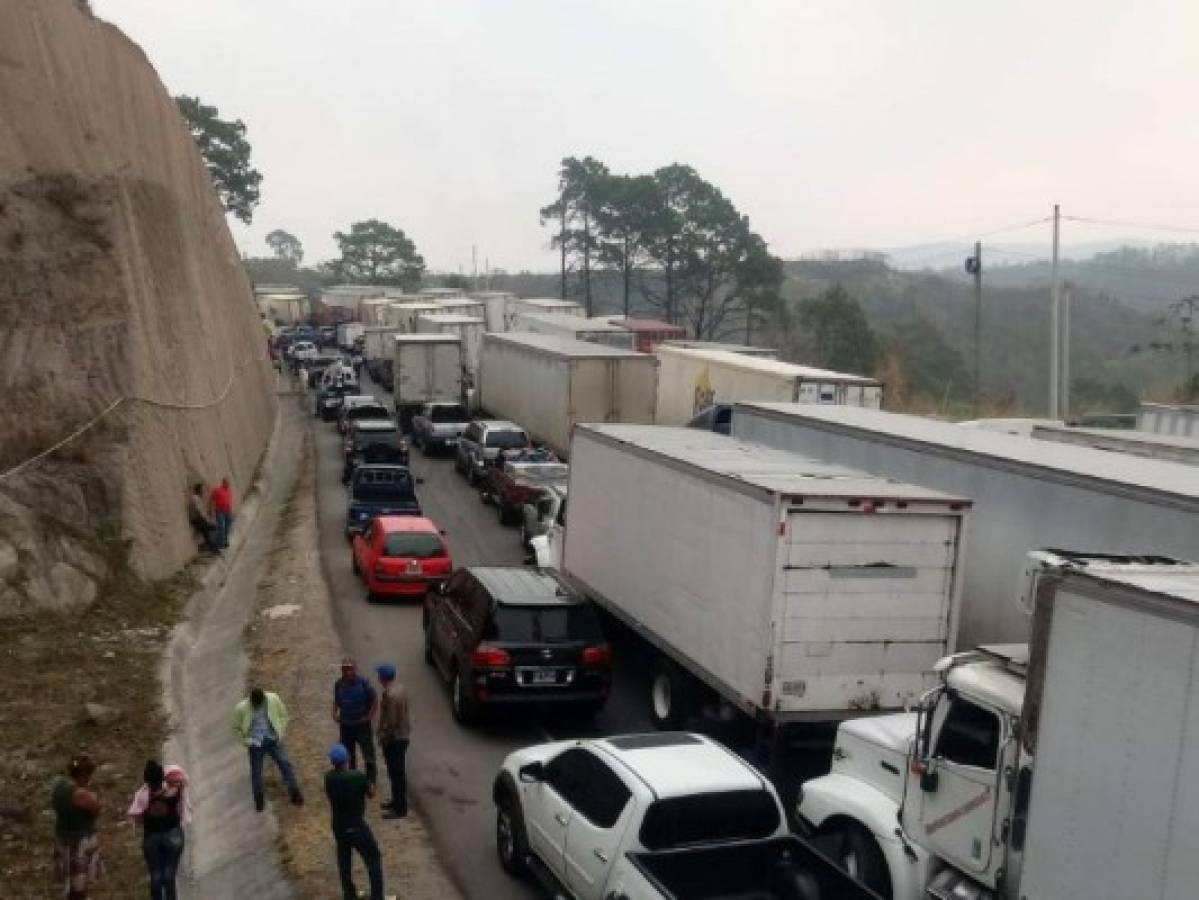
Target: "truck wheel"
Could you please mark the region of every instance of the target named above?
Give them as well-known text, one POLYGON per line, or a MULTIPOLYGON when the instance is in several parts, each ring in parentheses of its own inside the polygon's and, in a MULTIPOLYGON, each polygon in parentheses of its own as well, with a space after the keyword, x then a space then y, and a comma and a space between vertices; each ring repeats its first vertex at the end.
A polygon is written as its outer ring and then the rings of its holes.
POLYGON ((474 703, 467 693, 467 687, 460 674, 460 669, 455 668, 452 678, 451 690, 452 696, 452 711, 454 719, 459 725, 466 726, 472 725, 476 718, 474 703))
POLYGON ((692 692, 689 677, 672 662, 661 656, 655 663, 650 679, 649 702, 651 719, 658 730, 676 730, 683 727, 689 717, 692 692))
POLYGON ((890 876, 886 861, 873 835, 861 825, 853 822, 843 822, 832 829, 840 838, 834 858, 838 865, 856 880, 870 888, 885 900, 890 900, 892 893, 890 876))
POLYGON ((504 789, 497 803, 496 834, 497 853, 501 867, 511 876, 519 877, 525 874, 528 848, 523 818, 509 791, 504 789))

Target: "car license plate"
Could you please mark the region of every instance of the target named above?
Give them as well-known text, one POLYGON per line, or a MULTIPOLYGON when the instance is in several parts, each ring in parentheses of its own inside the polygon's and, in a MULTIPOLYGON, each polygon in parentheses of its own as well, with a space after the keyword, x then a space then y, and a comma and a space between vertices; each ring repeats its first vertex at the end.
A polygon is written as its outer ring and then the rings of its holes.
POLYGON ((556 669, 536 669, 531 672, 531 684, 538 685, 556 684, 558 679, 558 674, 556 669))

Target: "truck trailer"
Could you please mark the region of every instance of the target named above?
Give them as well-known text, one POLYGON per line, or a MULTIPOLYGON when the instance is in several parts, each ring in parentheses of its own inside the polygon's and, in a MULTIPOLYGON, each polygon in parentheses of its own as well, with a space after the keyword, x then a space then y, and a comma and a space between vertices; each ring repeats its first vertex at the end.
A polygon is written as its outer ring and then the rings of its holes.
POLYGON ((834 722, 858 710, 898 709, 914 701, 932 685, 933 664, 953 647, 962 580, 959 561, 969 500, 695 429, 653 426, 585 424, 574 431, 562 571, 571 583, 646 641, 655 659, 644 689, 653 721, 660 728, 680 728, 704 698, 717 699, 768 726, 834 722))
POLYGON ((846 721, 838 731, 831 773, 804 783, 798 811, 800 825, 864 882, 889 900, 972 898, 988 900, 1191 900, 1199 881, 1199 566, 1161 556, 1129 557, 1051 551, 1029 553, 1020 598, 1033 623, 1031 644, 987 645, 940 661, 937 684, 909 714, 846 721))
POLYGON ((966 578, 960 639, 966 647, 988 642, 1022 642, 1028 639, 1029 621, 1012 603, 1025 554, 1035 547, 1080 547, 1103 553, 1163 552, 1180 558, 1199 559, 1199 532, 1194 525, 1199 508, 1199 481, 1190 465, 1128 456, 1089 447, 1071 446, 908 415, 848 407, 749 403, 737 405, 733 418, 733 436, 965 496, 974 501, 965 567, 966 578))
POLYGON ((484 319, 473 316, 448 313, 436 313, 418 316, 416 323, 416 333, 449 334, 459 336, 462 346, 463 365, 468 376, 468 387, 473 387, 477 377, 481 343, 486 327, 484 319))
POLYGON ((579 422, 624 422, 650 424, 654 421, 656 359, 648 355, 548 334, 485 334, 481 347, 478 405, 496 418, 512 420, 525 428, 534 439, 547 444, 562 456, 569 454, 572 428, 579 422))
POLYGON ((811 368, 773 360, 757 358, 730 351, 687 348, 664 344, 655 350, 660 366, 657 403, 657 423, 663 425, 685 425, 702 411, 714 405, 753 400, 863 406, 877 409, 881 406, 883 389, 880 382, 872 378, 811 368))
POLYGON ((410 431, 413 416, 425 404, 440 402, 462 402, 464 397, 464 372, 462 342, 456 334, 393 334, 393 389, 397 418, 402 432, 410 431))
POLYGON ((602 319, 598 319, 559 313, 536 314, 532 313, 518 313, 514 319, 511 331, 518 333, 548 334, 631 350, 635 349, 635 336, 631 331, 602 319))

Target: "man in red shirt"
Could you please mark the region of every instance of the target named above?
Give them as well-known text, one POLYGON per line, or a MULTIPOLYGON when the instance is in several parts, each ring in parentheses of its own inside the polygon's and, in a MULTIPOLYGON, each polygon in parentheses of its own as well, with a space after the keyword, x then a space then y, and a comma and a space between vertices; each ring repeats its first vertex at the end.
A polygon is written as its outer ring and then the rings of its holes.
POLYGON ((226 476, 212 491, 210 500, 217 531, 217 541, 220 547, 225 548, 229 546, 229 536, 232 525, 233 499, 231 486, 226 476))

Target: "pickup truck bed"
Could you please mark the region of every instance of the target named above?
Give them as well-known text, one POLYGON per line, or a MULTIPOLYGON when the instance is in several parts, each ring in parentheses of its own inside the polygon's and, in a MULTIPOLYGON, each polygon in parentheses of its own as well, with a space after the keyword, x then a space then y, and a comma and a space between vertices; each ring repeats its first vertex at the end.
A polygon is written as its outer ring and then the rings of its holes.
POLYGON ((877 895, 857 882, 798 837, 777 837, 772 839, 715 846, 630 853, 627 858, 643 877, 667 900, 878 900, 877 895))

